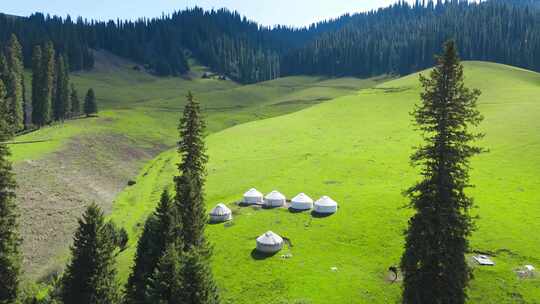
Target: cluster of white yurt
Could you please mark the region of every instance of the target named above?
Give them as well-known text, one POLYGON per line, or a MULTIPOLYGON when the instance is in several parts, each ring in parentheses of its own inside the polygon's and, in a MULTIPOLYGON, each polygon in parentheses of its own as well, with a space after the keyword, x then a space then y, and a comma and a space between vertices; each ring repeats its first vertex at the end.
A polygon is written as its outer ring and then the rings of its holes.
POLYGON ((304 193, 300 193, 291 200, 291 204, 290 207, 295 210, 309 210, 313 208, 313 201, 309 196, 304 193))
POLYGON ((283 248, 283 244, 284 242, 282 237, 271 231, 268 231, 256 239, 256 249, 261 252, 264 253, 275 253, 279 251, 283 248))
POLYGON ((337 212, 338 204, 332 199, 328 196, 324 196, 317 200, 314 204, 314 212, 322 214, 331 214, 337 212))
POLYGON ((243 199, 243 203, 246 204, 262 204, 263 202, 263 194, 256 189, 255 188, 251 188, 251 189, 244 193, 243 199))
POLYGON ((232 212, 230 208, 229 208, 224 204, 220 203, 210 211, 209 216, 210 214, 210 221, 213 222, 223 222, 227 221, 232 220, 232 212))
MULTIPOLYGON (((323 196, 318 200, 314 202, 306 193, 300 193, 291 199, 290 209, 302 211, 313 209, 314 212, 322 214, 331 214, 337 212, 338 206, 337 202, 328 196, 323 196)), ((245 204, 262 204, 267 207, 280 207, 285 205, 287 201, 285 195, 276 190, 274 190, 263 197, 263 194, 254 188, 253 188, 244 193, 243 202, 245 204)))
POLYGON ((266 195, 264 201, 264 206, 269 207, 280 207, 285 205, 286 201, 286 197, 281 193, 279 191, 273 190, 273 191, 266 195))

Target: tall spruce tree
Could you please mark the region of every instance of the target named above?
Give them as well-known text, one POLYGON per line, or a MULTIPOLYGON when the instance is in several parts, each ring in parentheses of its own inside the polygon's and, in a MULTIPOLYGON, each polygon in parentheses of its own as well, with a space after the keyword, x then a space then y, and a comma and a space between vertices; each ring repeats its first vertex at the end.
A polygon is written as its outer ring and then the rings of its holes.
POLYGON ((154 272, 148 281, 146 295, 146 303, 159 304, 184 304, 191 303, 189 298, 185 298, 183 291, 183 279, 182 270, 184 264, 181 247, 173 242, 168 244, 164 252, 156 266, 154 272))
POLYGON ((28 101, 28 98, 26 90, 26 82, 24 72, 22 75, 22 88, 23 108, 23 121, 24 129, 28 129, 29 128, 31 124, 30 109, 31 109, 28 101))
MULTIPOLYGON (((21 258, 20 250, 21 240, 18 230, 18 218, 17 207, 15 201, 15 192, 16 184, 9 159, 10 155, 10 151, 6 144, 0 144, 0 304, 10 304, 15 303, 18 295, 18 289, 20 280, 21 258)), ((4 142, 12 137, 12 130, 8 125, 6 118, 6 111, 8 107, 6 105, 4 84, 0 79, 0 142, 4 142)))
POLYGON ((110 225, 105 222, 104 215, 101 209, 96 204, 91 204, 86 210, 79 222, 79 226, 75 234, 74 242, 71 248, 72 259, 65 272, 62 278, 61 297, 64 304, 111 304, 118 303, 120 298, 120 293, 116 279, 115 258, 115 251, 117 247, 116 239, 110 225))
POLYGON ((7 99, 9 103, 9 111, 7 119, 14 131, 21 131, 24 127, 23 91, 23 62, 22 47, 17 38, 14 34, 12 34, 7 49, 7 61, 9 73, 6 81, 7 99))
POLYGON ((406 192, 416 213, 410 220, 406 236, 405 250, 401 262, 401 267, 404 272, 403 303, 461 304, 467 300, 466 288, 471 277, 471 272, 466 261, 465 254, 469 249, 468 238, 473 229, 473 220, 469 212, 474 201, 465 194, 465 189, 470 187, 468 170, 471 157, 483 151, 471 144, 482 136, 468 129, 481 123, 482 118, 475 105, 481 91, 465 88, 463 77, 463 68, 458 57, 455 42, 449 41, 444 46, 444 53, 438 58, 437 65, 431 72, 429 78, 420 75, 420 81, 424 90, 421 95, 422 103, 413 111, 417 126, 422 133, 425 143, 411 157, 412 164, 422 168, 422 180, 412 187, 406 192))
POLYGON ((43 102, 44 100, 43 94, 44 90, 42 87, 43 83, 43 59, 42 50, 41 46, 37 45, 33 48, 32 61, 32 116, 31 114, 33 124, 39 127, 44 125, 47 123, 47 119, 45 115, 45 111, 43 102))
POLYGON ((66 119, 72 117, 72 107, 70 95, 70 86, 69 65, 68 60, 65 54, 62 56, 63 60, 63 75, 62 94, 62 98, 64 101, 64 115, 66 119))
POLYGON ((4 84, 7 83, 9 75, 9 68, 6 57, 5 57, 4 53, 0 50, 0 79, 4 84))
POLYGON ((54 119, 58 121, 63 121, 68 118, 69 118, 71 109, 70 103, 69 88, 69 78, 66 64, 63 56, 58 56, 56 61, 55 84, 55 90, 54 94, 53 103, 54 119))
POLYGON ((207 218, 204 201, 204 186, 206 170, 205 168, 208 158, 205 152, 204 136, 205 128, 205 123, 198 103, 190 92, 187 96, 187 102, 179 126, 180 140, 178 144, 178 150, 181 160, 178 166, 180 175, 175 178, 176 195, 175 204, 179 213, 179 220, 181 221, 183 248, 182 256, 184 260, 182 271, 182 279, 184 283, 182 291, 183 297, 188 303, 199 304, 219 303, 219 294, 210 268, 211 248, 205 236, 205 229, 207 222, 207 218))
POLYGON ((54 115, 52 107, 52 100, 55 93, 55 52, 53 44, 49 40, 45 45, 43 49, 42 58, 42 66, 41 64, 42 71, 41 78, 42 82, 40 86, 41 91, 42 105, 41 109, 42 111, 42 116, 46 123, 50 123, 54 119, 54 115))
POLYGON ((193 247, 183 253, 182 274, 182 298, 186 299, 186 303, 193 304, 215 304, 220 303, 219 291, 214 279, 212 271, 207 248, 199 248, 193 247))
POLYGON ((91 87, 87 92, 84 103, 84 112, 87 117, 98 112, 97 104, 94 90, 91 87))
MULTIPOLYGON (((177 238, 179 229, 176 225, 176 210, 169 192, 166 190, 162 193, 160 201, 154 213, 147 219, 141 236, 138 241, 134 264, 126 286, 126 291, 125 302, 129 304, 134 304, 155 303, 148 300, 148 285, 151 280, 159 261, 165 254, 166 248, 173 243, 178 244, 182 240, 177 238)), ((166 279, 166 277, 156 278, 156 283, 161 280, 166 279)), ((164 281, 158 284, 166 284, 164 281)))
POLYGON ((71 111, 71 115, 73 116, 77 116, 80 114, 81 110, 80 105, 80 101, 79 99, 77 90, 74 84, 71 84, 70 97, 71 111))
POLYGON ((184 246, 185 251, 191 247, 198 247, 206 245, 204 232, 207 220, 203 196, 204 190, 205 175, 206 173, 205 168, 208 158, 205 152, 204 136, 205 128, 205 123, 202 116, 199 103, 195 99, 190 91, 187 96, 187 102, 179 126, 180 140, 178 143, 178 150, 181 160, 178 166, 180 175, 175 177, 176 193, 176 203, 181 216, 184 246))
MULTIPOLYGON (((9 82, 10 73, 6 57, 4 56, 3 51, 2 53, 0 49, 0 80, 2 83, 2 91, 1 102, 0 107, 2 107, 0 110, 1 113, 5 113, 2 115, 6 115, 5 119, 7 119, 7 115, 9 115, 9 102, 6 95, 7 94, 5 84, 9 82)), ((9 125, 9 121, 6 121, 6 124, 9 125)))

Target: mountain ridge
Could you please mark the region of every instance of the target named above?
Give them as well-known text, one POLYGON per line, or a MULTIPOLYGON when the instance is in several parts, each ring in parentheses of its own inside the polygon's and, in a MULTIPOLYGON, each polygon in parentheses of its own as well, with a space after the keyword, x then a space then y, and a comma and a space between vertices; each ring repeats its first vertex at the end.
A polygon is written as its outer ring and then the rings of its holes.
POLYGON ((145 18, 132 21, 89 21, 80 17, 75 20, 37 13, 22 19, 16 19, 0 14, 0 42, 8 40, 11 33, 17 34, 24 48, 25 65, 29 67, 33 46, 49 39, 53 41, 58 52, 67 55, 72 70, 88 69, 94 65, 91 49, 103 49, 136 62, 158 75, 177 76, 189 71, 188 58, 194 58, 216 71, 242 83, 253 83, 290 75, 358 76, 364 77, 390 73, 404 75, 429 67, 444 41, 452 38, 457 40, 463 59, 490 61, 518 66, 540 72, 540 61, 535 54, 540 53, 540 11, 536 9, 538 2, 529 0, 493 0, 479 3, 453 0, 417 1, 413 4, 401 1, 387 7, 362 13, 348 14, 300 28, 282 26, 264 27, 235 12, 224 9, 206 11, 200 8, 189 9, 156 18, 145 18))

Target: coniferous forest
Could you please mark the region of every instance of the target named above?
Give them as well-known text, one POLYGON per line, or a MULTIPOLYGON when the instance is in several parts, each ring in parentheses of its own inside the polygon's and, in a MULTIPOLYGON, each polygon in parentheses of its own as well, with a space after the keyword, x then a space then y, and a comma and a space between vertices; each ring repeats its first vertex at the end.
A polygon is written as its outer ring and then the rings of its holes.
MULTIPOLYGON (((5 97, 7 101, 2 106, 7 116, 11 132, 16 133, 37 128, 56 122, 61 122, 79 116, 81 112, 78 96, 75 86, 70 85, 69 74, 69 65, 66 54, 57 53, 51 41, 33 46, 31 58, 31 78, 27 83, 25 80, 23 60, 24 49, 15 34, 11 34, 9 41, 5 48, 0 48, 0 80, 6 87, 5 97), (30 86, 31 96, 26 96, 26 85, 30 86)), ((97 105, 93 89, 89 89, 84 106, 84 112, 87 116, 97 113, 97 105)))
POLYGON ((534 1, 525 0, 503 1, 498 0, 476 3, 455 0, 439 1, 418 1, 413 5, 403 2, 375 11, 343 16, 337 19, 317 23, 305 28, 264 27, 243 17, 239 13, 226 10, 206 11, 200 8, 189 9, 152 19, 140 19, 136 21, 113 20, 106 22, 82 19, 61 18, 37 13, 27 18, 0 15, 0 41, 7 42, 14 32, 22 42, 24 66, 30 67, 32 46, 51 40, 58 53, 65 57, 70 70, 89 69, 94 63, 91 49, 104 49, 142 64, 159 75, 179 75, 188 71, 187 57, 194 57, 215 70, 243 83, 251 83, 288 75, 311 74, 334 76, 366 76, 387 73, 404 74, 431 66, 433 56, 445 40, 452 38, 460 45, 462 58, 466 60, 488 60, 540 71, 540 60, 536 55, 540 49, 540 14, 534 1))

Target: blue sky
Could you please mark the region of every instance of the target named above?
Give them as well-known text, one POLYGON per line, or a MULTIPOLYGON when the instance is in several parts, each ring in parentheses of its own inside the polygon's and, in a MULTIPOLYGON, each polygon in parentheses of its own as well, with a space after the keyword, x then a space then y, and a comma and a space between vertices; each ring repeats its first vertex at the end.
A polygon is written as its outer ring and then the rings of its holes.
POLYGON ((0 12, 11 14, 26 16, 36 11, 64 16, 68 14, 75 17, 80 15, 84 17, 103 20, 119 17, 123 19, 132 19, 143 16, 150 17, 160 16, 162 12, 170 12, 188 7, 199 6, 207 9, 227 7, 232 10, 236 10, 249 18, 265 25, 271 25, 280 24, 300 26, 309 24, 313 22, 338 16, 348 12, 358 12, 389 5, 396 1, 392 0, 0 0, 0 12))

